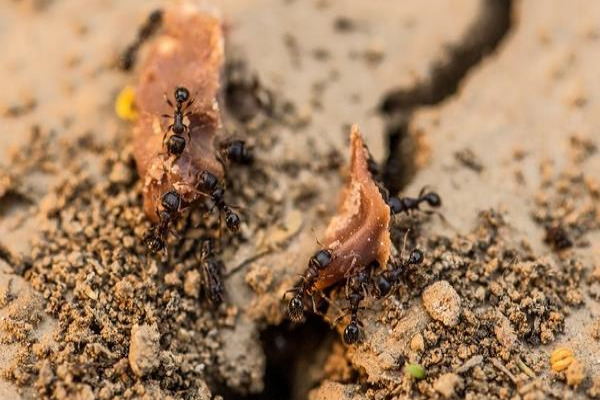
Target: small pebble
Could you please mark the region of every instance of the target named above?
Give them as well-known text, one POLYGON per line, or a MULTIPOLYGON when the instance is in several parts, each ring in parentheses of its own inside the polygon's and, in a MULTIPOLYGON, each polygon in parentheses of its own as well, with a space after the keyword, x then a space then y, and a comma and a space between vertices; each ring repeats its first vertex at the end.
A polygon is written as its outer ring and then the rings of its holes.
POLYGON ((159 342, 160 335, 156 324, 150 325, 140 325, 136 324, 132 326, 131 333, 129 353, 129 364, 133 372, 140 377, 147 375, 155 370, 159 364, 158 357, 160 349, 159 342))

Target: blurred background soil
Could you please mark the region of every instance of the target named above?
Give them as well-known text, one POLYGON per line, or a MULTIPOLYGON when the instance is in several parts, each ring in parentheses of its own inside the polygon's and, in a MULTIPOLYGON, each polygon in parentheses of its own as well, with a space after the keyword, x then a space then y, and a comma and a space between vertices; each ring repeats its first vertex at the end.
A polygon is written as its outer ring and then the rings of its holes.
POLYGON ((121 72, 115 62, 150 12, 166 4, 155 0, 7 0, 0 5, 0 130, 0 343, 0 398, 232 398, 255 399, 530 398, 600 397, 600 207, 599 104, 600 4, 590 0, 533 2, 501 0, 422 1, 230 0, 220 3, 226 28, 226 128, 231 136, 244 138, 256 148, 257 163, 248 168, 233 168, 228 176, 232 203, 240 206, 245 221, 239 236, 228 240, 222 255, 227 271, 225 304, 214 310, 199 296, 196 246, 204 213, 194 210, 182 223, 182 238, 175 243, 166 262, 149 257, 139 241, 148 225, 141 207, 141 187, 131 156, 131 127, 116 117, 113 107, 118 90, 136 80, 137 71, 121 72), (332 291, 332 303, 325 316, 312 316, 300 327, 288 323, 282 295, 296 283, 335 209, 347 169, 349 125, 358 123, 392 193, 414 196, 426 184, 443 196, 441 214, 398 217, 392 233, 397 248, 415 246, 424 249, 425 264, 406 271, 399 292, 381 301, 369 301, 359 315, 365 327, 362 343, 346 347, 339 336, 347 318, 334 329, 330 326, 346 306, 344 296, 332 291), (573 351, 575 363, 558 373, 550 368, 549 354, 559 345, 573 351), (422 381, 405 374, 405 365, 420 363, 427 373, 422 381))

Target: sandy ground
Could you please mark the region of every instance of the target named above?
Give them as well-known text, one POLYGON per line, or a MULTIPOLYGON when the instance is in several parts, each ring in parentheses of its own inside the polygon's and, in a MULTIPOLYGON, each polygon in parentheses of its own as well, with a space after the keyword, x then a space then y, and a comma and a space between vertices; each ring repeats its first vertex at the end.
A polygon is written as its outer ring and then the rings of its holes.
POLYGON ((419 1, 381 2, 273 0, 227 1, 221 4, 226 22, 228 62, 244 65, 240 77, 255 76, 273 99, 269 109, 253 109, 250 121, 239 118, 247 91, 235 71, 225 75, 231 87, 240 87, 228 103, 228 129, 256 146, 257 162, 250 168, 231 171, 231 192, 245 219, 240 236, 230 241, 221 255, 227 267, 227 302, 215 311, 197 296, 193 250, 197 232, 189 228, 166 264, 148 256, 138 241, 147 225, 140 204, 140 185, 133 170, 130 142, 131 126, 115 117, 112 104, 121 87, 136 80, 136 70, 125 74, 115 67, 115 60, 158 1, 91 1, 27 0, 5 2, 0 8, 0 88, 2 167, 0 177, 0 368, 0 398, 213 398, 408 398, 537 398, 592 397, 600 394, 598 328, 600 234, 597 78, 600 6, 591 1, 566 2, 419 1), (315 316, 299 327, 288 322, 282 294, 296 283, 336 207, 347 164, 349 125, 359 123, 375 159, 393 169, 393 182, 402 182, 402 194, 414 195, 427 184, 443 196, 442 218, 424 214, 398 219, 393 235, 396 246, 402 248, 405 228, 411 228, 406 247, 420 246, 425 252, 425 264, 407 272, 398 293, 381 301, 369 300, 360 315, 365 333, 360 345, 344 346, 340 335, 345 319, 334 330, 328 326, 346 305, 342 291, 330 293, 333 304, 324 317, 315 316), (496 45, 475 40, 500 19, 488 16, 501 3, 510 11, 510 24, 493 53, 470 65, 467 48, 482 54, 496 45), (575 368, 557 373, 550 370, 549 355, 559 344, 572 350, 584 373, 575 368), (544 240, 549 226, 563 228, 573 246, 558 252, 544 240), (404 373, 406 364, 422 364, 427 378, 418 381, 404 373), (380 106, 400 92, 415 95, 382 111, 380 106), (445 296, 449 305, 447 314, 435 312, 435 300, 445 296))

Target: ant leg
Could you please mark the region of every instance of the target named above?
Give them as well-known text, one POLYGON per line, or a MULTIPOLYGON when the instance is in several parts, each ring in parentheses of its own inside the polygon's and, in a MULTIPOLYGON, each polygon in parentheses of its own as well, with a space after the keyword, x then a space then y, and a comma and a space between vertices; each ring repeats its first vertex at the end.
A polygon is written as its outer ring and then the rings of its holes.
POLYGON ((171 228, 173 227, 169 228, 169 233, 171 233, 176 239, 180 240, 181 238, 181 237, 177 231, 173 228, 171 228))
POLYGON ((175 108, 175 107, 171 101, 168 97, 165 91, 163 94, 163 97, 166 102, 171 108, 175 108))
POLYGON ((452 225, 440 211, 434 210, 428 210, 423 212, 429 215, 435 215, 439 217, 443 224, 445 226, 451 229, 455 232, 459 233, 459 229, 452 225))
POLYGON ((173 124, 172 124, 168 126, 166 131, 164 132, 162 141, 162 145, 164 148, 165 142, 168 138, 168 135, 171 130, 171 129, 173 126, 173 124))
POLYGON ((185 111, 186 110, 194 103, 195 99, 195 97, 188 101, 188 102, 183 110, 185 111))
POLYGON ((282 300, 284 300, 287 294, 290 293, 298 293, 302 287, 300 286, 296 286, 298 287, 294 287, 285 291, 282 297, 282 300))

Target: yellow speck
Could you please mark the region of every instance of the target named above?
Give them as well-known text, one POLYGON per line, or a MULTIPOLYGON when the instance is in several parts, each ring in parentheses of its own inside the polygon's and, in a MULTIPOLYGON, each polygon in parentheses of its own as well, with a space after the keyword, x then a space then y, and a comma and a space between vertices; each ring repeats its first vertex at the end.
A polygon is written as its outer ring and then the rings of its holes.
POLYGON ((128 85, 121 90, 116 99, 115 104, 115 111, 119 118, 129 121, 134 121, 137 119, 138 115, 137 111, 135 107, 135 93, 133 87, 128 85))
POLYGON ((559 347, 553 351, 550 358, 550 362, 552 370, 559 372, 569 367, 570 364, 575 360, 573 352, 569 349, 563 347, 559 347))

